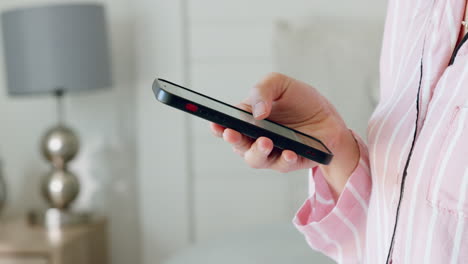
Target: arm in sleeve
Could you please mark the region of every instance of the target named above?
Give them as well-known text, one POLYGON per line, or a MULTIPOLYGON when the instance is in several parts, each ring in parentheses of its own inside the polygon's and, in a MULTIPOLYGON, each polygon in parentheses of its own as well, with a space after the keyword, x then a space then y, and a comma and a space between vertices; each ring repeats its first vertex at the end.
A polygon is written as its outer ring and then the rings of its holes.
POLYGON ((332 193, 321 171, 318 167, 310 169, 309 188, 309 197, 298 211, 293 221, 298 230, 304 235, 308 243, 312 248, 322 252, 332 258, 339 263, 360 263, 362 259, 365 242, 365 237, 368 205, 371 191, 372 183, 369 168, 369 162, 367 146, 357 135, 353 133, 358 143, 360 151, 360 160, 358 165, 350 176, 343 191, 337 201, 334 200, 332 193))

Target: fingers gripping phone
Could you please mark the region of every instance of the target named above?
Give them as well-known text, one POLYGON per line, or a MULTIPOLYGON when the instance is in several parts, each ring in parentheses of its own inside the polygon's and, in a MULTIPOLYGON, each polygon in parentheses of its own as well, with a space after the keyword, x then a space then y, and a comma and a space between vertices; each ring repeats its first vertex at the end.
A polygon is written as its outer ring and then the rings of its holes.
POLYGON ((158 101, 183 111, 205 119, 218 124, 226 128, 230 128, 254 139, 261 137, 266 137, 272 140, 275 147, 281 149, 286 149, 294 151, 299 155, 322 164, 328 165, 331 162, 333 155, 329 149, 319 140, 313 137, 269 120, 256 120, 251 113, 207 96, 163 79, 156 79, 153 84, 153 91, 158 101))

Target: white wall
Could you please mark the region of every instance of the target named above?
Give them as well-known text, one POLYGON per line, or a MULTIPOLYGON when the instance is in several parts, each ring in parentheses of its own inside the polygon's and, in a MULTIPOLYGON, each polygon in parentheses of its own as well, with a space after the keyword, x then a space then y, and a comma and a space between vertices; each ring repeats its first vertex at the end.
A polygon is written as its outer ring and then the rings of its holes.
POLYGON ((157 75, 163 76, 176 82, 184 83, 182 13, 181 0, 137 0, 136 5, 136 36, 135 40, 137 53, 137 118, 138 126, 137 133, 139 155, 138 164, 139 174, 140 221, 142 234, 143 263, 157 263, 175 251, 187 245, 189 240, 187 215, 187 169, 186 148, 187 144, 186 123, 186 118, 182 113, 178 113, 156 102, 151 89, 152 82, 157 75))
MULTIPOLYGON (((234 104, 246 95, 249 88, 262 76, 275 69, 272 51, 273 25, 279 19, 293 19, 312 15, 382 17, 385 5, 384 1, 360 0, 337 3, 324 0, 294 0, 290 1, 252 0, 220 1, 214 0, 101 0, 108 8, 111 33, 115 82, 113 90, 67 97, 68 123, 79 132, 83 142, 83 150, 73 166, 81 175, 84 189, 88 189, 77 204, 79 208, 91 207, 111 217, 112 251, 113 263, 138 263, 141 249, 143 263, 157 263, 189 244, 191 240, 202 241, 266 223, 290 221, 297 206, 297 197, 305 197, 305 185, 302 194, 292 193, 294 182, 289 177, 305 177, 302 172, 287 176, 265 171, 251 170, 224 144, 209 135, 206 122, 190 118, 156 102, 151 90, 151 84, 156 75, 186 85, 234 104), (96 191, 96 181, 103 184, 96 191)), ((0 153, 3 157, 10 193, 10 206, 6 213, 10 215, 23 214, 28 208, 40 206, 42 202, 37 191, 38 179, 47 166, 38 153, 37 146, 40 135, 55 120, 54 103, 51 98, 10 98, 2 88, 0 94, 0 153)), ((40 0, 2 0, 0 9, 45 2, 40 0)), ((0 81, 6 86, 3 65, 0 64, 0 81)))
MULTIPOLYGON (((376 18, 383 17, 385 1, 351 1, 338 4, 336 2, 301 0, 290 1, 246 0, 229 1, 203 0, 190 0, 188 5, 191 37, 190 58, 191 86, 216 98, 221 98, 234 104, 243 99, 254 84, 267 73, 277 69, 274 60, 272 36, 276 22, 280 20, 297 20, 301 18, 314 16, 331 17, 353 17, 376 18)), ((196 224, 196 236, 201 240, 267 223, 290 220, 299 205, 290 192, 292 182, 290 178, 299 177, 306 178, 306 172, 299 172, 284 176, 274 172, 249 169, 237 156, 232 154, 231 149, 209 135, 204 122, 194 118, 192 122, 194 129, 192 140, 194 145, 194 161, 196 224)), ((306 189, 304 185, 302 197, 306 199, 306 189)))
MULTIPOLYGON (((77 131, 82 141, 82 148, 72 167, 79 175, 83 191, 75 205, 77 209, 94 211, 107 216, 110 221, 110 239, 112 263, 139 263, 140 242, 139 238, 136 181, 135 115, 134 68, 133 15, 131 2, 126 0, 103 0, 87 2, 100 2, 106 4, 112 48, 114 84, 111 90, 105 90, 93 93, 70 95, 66 100, 67 123, 77 131)), ((44 131, 56 122, 55 103, 50 97, 11 98, 7 94, 3 57, 0 56, 0 149, 0 155, 4 166, 3 171, 8 184, 9 198, 5 216, 22 216, 29 208, 40 208, 45 206, 42 198, 39 193, 39 181, 43 173, 48 170, 48 164, 42 159, 38 148, 40 137, 44 131)), ((77 1, 9 0, 1 0, 0 10, 46 3, 64 3, 77 1)))
POLYGON ((156 102, 150 90, 150 83, 156 75, 177 82, 231 103, 236 103, 245 97, 248 91, 262 76, 275 69, 272 52, 273 26, 278 19, 292 20, 310 16, 383 18, 386 2, 369 0, 334 2, 323 0, 295 0, 291 1, 247 0, 228 1, 208 0, 147 1, 139 0, 138 22, 138 95, 140 194, 142 202, 141 218, 143 231, 142 238, 145 264, 164 259, 177 250, 188 244, 192 235, 198 242, 267 223, 290 221, 298 205, 298 197, 306 198, 306 185, 301 194, 295 193, 297 182, 289 178, 305 177, 305 171, 289 175, 249 169, 237 156, 232 153, 230 147, 211 136, 203 120, 189 118, 156 102))

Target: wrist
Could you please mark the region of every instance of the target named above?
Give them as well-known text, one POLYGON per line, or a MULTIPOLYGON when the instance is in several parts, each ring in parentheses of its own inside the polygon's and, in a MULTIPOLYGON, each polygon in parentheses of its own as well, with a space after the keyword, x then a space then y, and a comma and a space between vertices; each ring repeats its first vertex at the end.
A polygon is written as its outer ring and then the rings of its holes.
POLYGON ((333 127, 333 131, 334 137, 329 141, 327 146, 334 155, 330 165, 319 165, 330 187, 336 198, 338 198, 345 186, 349 178, 359 163, 360 153, 359 146, 352 132, 344 125, 340 123, 340 125, 333 127))

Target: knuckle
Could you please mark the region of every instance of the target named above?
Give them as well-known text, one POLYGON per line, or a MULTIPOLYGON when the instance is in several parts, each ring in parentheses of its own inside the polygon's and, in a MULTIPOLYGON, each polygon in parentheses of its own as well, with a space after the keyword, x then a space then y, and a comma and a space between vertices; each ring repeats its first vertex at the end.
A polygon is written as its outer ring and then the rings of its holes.
POLYGON ((259 82, 253 87, 254 91, 252 92, 258 92, 269 87, 273 83, 275 83, 279 81, 284 79, 286 76, 280 73, 276 72, 270 72, 259 82))
POLYGON ((255 98, 255 95, 264 94, 264 95, 269 93, 275 89, 272 88, 277 87, 282 87, 288 82, 290 78, 287 76, 283 74, 276 72, 272 72, 268 74, 261 80, 261 81, 256 84, 251 92, 251 96, 253 95, 255 98))

